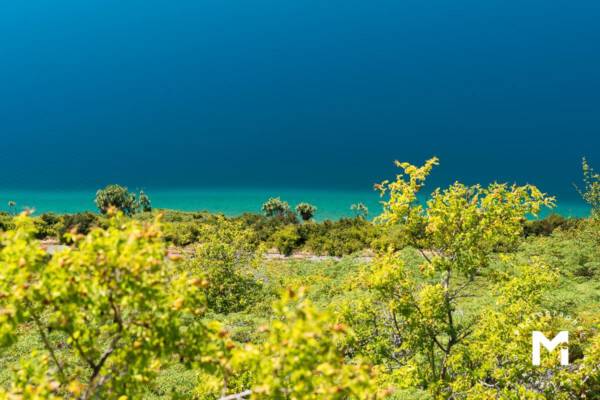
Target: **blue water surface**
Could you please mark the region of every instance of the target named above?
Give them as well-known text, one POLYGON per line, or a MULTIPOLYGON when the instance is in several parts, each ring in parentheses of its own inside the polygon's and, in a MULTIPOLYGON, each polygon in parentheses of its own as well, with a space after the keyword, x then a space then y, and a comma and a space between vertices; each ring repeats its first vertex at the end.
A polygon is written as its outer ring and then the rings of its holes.
MULTIPOLYGON (((364 193, 370 197, 373 183, 395 175, 394 158, 418 163, 435 154, 442 161, 431 177, 431 186, 460 180, 467 183, 502 181, 536 184, 574 207, 581 207, 572 184, 580 178, 580 160, 584 155, 600 170, 600 2, 594 0, 378 1, 180 0, 176 1, 140 0, 38 0, 34 1, 5 1, 0 4, 0 195, 0 208, 11 196, 42 209, 65 210, 93 207, 89 199, 97 188, 112 182, 154 192, 155 203, 175 208, 216 207, 225 210, 255 210, 258 202, 251 194, 260 191, 261 200, 281 188, 292 188, 310 200, 308 193, 364 193), (205 192, 221 188, 223 193, 212 197, 180 195, 181 192, 205 192), (243 192, 242 199, 225 196, 230 189, 243 192)), ((346 210, 355 195, 343 196, 335 210, 346 210)))

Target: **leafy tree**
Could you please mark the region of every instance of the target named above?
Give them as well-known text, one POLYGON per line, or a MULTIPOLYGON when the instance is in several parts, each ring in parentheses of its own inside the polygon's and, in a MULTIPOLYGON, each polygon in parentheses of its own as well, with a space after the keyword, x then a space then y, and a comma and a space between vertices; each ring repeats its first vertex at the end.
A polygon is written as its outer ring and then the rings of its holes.
POLYGON ((316 207, 308 203, 299 203, 296 207, 296 211, 301 217, 303 221, 307 221, 313 218, 315 213, 318 209, 316 207))
POLYGON ((478 185, 468 186, 456 183, 443 190, 435 189, 424 208, 417 198, 432 168, 439 163, 436 157, 419 167, 400 162, 396 163, 403 171, 394 182, 385 181, 377 186, 383 196, 388 195, 388 200, 383 202, 384 211, 376 220, 382 224, 394 227, 401 243, 414 247, 421 253, 423 261, 419 269, 413 270, 406 268, 401 258, 391 251, 382 254, 374 263, 369 278, 370 285, 386 308, 397 349, 397 354, 401 355, 401 370, 407 381, 428 387, 435 396, 451 397, 450 382, 453 376, 451 360, 456 351, 471 335, 478 318, 468 318, 459 308, 459 299, 469 295, 476 276, 486 270, 495 251, 513 247, 522 235, 523 220, 527 214, 537 214, 544 205, 551 206, 553 199, 547 197, 534 186, 511 186, 495 183, 485 188, 478 185))
POLYGON ((114 185, 109 185, 104 188, 97 191, 95 201, 96 205, 101 213, 105 214, 113 207, 121 211, 126 215, 131 215, 135 213, 136 205, 135 195, 129 192, 127 188, 122 186, 112 184, 114 185))
POLYGON ((34 354, 24 356, 22 366, 13 380, 14 386, 2 396, 10 398, 47 398, 62 397, 122 399, 128 396, 138 398, 154 380, 162 365, 178 359, 186 367, 210 365, 214 371, 220 371, 223 363, 223 344, 227 339, 218 326, 207 325, 201 320, 206 308, 204 292, 205 280, 182 270, 177 265, 165 259, 166 250, 158 222, 143 224, 116 216, 110 219, 108 229, 94 228, 87 236, 73 235, 74 247, 47 257, 33 236, 33 221, 23 214, 17 218, 17 229, 1 234, 0 271, 0 345, 4 347, 16 342, 21 324, 31 324, 37 332, 45 350, 41 358, 34 354))
POLYGON ((592 209, 592 216, 596 218, 600 218, 600 174, 596 173, 592 167, 588 163, 584 157, 582 160, 583 182, 583 188, 581 189, 575 186, 582 198, 592 209))
POLYGON ((187 264, 187 270, 199 275, 206 275, 206 295, 209 309, 222 313, 236 312, 241 311, 258 300, 261 293, 261 284, 252 275, 253 270, 262 259, 262 249, 255 245, 252 231, 244 228, 240 222, 230 222, 223 217, 219 217, 215 224, 206 224, 200 227, 199 234, 201 241, 195 245, 193 255, 187 264))
POLYGON ((282 200, 278 197, 275 198, 270 198, 262 205, 261 210, 267 217, 282 217, 291 210, 288 203, 282 200))
POLYGON ((146 193, 142 190, 141 190, 138 197, 138 202, 137 207, 140 212, 151 212, 152 208, 150 200, 146 193))
POLYGON ((267 336, 263 344, 255 346, 249 345, 235 357, 235 362, 245 367, 251 366, 256 384, 252 390, 252 399, 317 399, 321 400, 346 399, 377 399, 377 389, 374 384, 374 371, 367 365, 360 363, 357 359, 355 364, 345 362, 344 354, 339 346, 350 333, 347 327, 334 321, 330 314, 318 312, 301 290, 297 293, 289 289, 274 306, 275 319, 266 330, 267 336))
POLYGON ((567 399, 575 398, 593 398, 600 388, 598 341, 600 335, 597 330, 583 327, 575 320, 562 313, 553 312, 545 306, 544 294, 558 286, 558 272, 534 261, 529 265, 512 264, 508 270, 496 276, 497 283, 493 289, 497 302, 483 308, 470 336, 458 347, 449 361, 454 375, 451 384, 452 395, 458 398, 482 399, 497 398, 567 399), (531 335, 533 331, 540 331, 550 338, 563 329, 569 331, 570 367, 560 367, 558 358, 553 356, 543 357, 541 366, 532 366, 531 361, 531 335))
POLYGON ((368 216, 369 211, 367 206, 361 202, 354 204, 351 205, 350 209, 354 212, 356 217, 366 219, 368 216))

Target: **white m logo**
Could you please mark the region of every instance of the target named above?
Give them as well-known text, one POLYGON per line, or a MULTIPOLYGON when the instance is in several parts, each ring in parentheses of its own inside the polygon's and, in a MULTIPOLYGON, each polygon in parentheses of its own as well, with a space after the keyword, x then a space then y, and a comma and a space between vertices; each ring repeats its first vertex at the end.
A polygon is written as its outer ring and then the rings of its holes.
MULTIPOLYGON (((552 340, 548 340, 542 332, 538 331, 533 331, 532 336, 532 362, 534 366, 540 366, 540 354, 542 344, 551 353, 560 343, 568 343, 568 331, 560 331, 552 340)), ((561 366, 569 365, 569 353, 568 348, 560 349, 561 359, 561 366)))

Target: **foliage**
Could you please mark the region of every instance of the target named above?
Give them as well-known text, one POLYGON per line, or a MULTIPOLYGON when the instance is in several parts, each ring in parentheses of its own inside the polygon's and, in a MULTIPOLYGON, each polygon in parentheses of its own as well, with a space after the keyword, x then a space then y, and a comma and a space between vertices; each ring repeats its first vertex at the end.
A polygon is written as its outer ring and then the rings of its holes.
POLYGON ((291 255, 294 250, 295 249, 300 247, 301 237, 298 233, 297 229, 295 225, 288 225, 283 228, 277 231, 271 238, 272 242, 281 254, 288 256, 291 255))
POLYGON ((380 233, 377 227, 370 222, 360 218, 352 219, 344 218, 337 221, 328 221, 318 224, 305 225, 298 227, 305 248, 311 252, 318 254, 334 256, 341 256, 361 251, 369 248, 372 242, 380 233))
POLYGON ((316 213, 317 209, 316 207, 308 203, 300 203, 295 207, 296 211, 301 217, 303 221, 307 221, 313 218, 315 213, 316 213))
POLYGON ((127 188, 116 184, 112 184, 107 186, 104 188, 97 191, 95 201, 97 207, 101 213, 106 214, 110 208, 115 208, 121 211, 126 215, 131 215, 135 213, 136 209, 136 202, 135 195, 129 192, 127 188))
POLYGON ((141 190, 139 194, 137 204, 137 208, 138 212, 151 212, 152 210, 151 202, 147 194, 142 190, 141 190))
POLYGON ((31 388, 30 379, 41 379, 39 387, 51 386, 52 392, 39 394, 36 398, 49 398, 58 393, 85 399, 100 396, 104 398, 119 398, 123 395, 137 395, 153 382, 163 363, 176 356, 187 366, 212 361, 213 365, 220 365, 211 358, 210 349, 219 342, 212 339, 214 329, 205 325, 200 319, 205 309, 202 279, 179 270, 176 265, 165 260, 166 253, 158 222, 143 225, 134 221, 125 222, 121 216, 111 218, 107 229, 94 228, 87 236, 73 235, 74 247, 50 257, 46 256, 33 237, 33 222, 23 214, 17 220, 17 229, 2 234, 0 294, 0 344, 5 347, 15 342, 20 324, 30 323, 35 326, 50 362, 46 372, 33 371, 28 367, 20 369, 14 382, 25 384, 11 389, 15 395, 27 393, 31 388))
POLYGON ((596 276, 600 276, 600 234, 600 223, 592 219, 579 221, 576 228, 565 230, 558 230, 548 237, 531 238, 521 245, 522 252, 529 257, 536 257, 560 271, 564 276, 576 278, 581 277, 587 279, 596 276))
POLYGON ((591 208, 593 217, 600 218, 600 174, 596 173, 592 167, 588 163, 584 157, 582 160, 583 184, 583 188, 576 188, 582 198, 591 208))
POLYGON ((375 399, 377 391, 373 384, 373 371, 366 365, 361 364, 357 359, 355 363, 346 363, 343 352, 337 347, 349 333, 347 327, 334 321, 331 316, 325 313, 319 313, 311 303, 303 294, 302 290, 298 293, 289 289, 280 302, 274 304, 274 320, 266 330, 267 338, 263 344, 256 346, 248 346, 238 357, 237 362, 245 366, 249 364, 253 367, 255 385, 253 389, 253 399, 375 399))
POLYGON ((11 214, 4 212, 0 212, 0 231, 8 231, 6 230, 14 229, 15 226, 13 221, 13 217, 11 214))
POLYGON ((590 363, 597 362, 598 358, 592 359, 581 351, 582 346, 586 347, 586 352, 594 348, 594 338, 589 346, 584 346, 584 340, 595 333, 579 325, 577 321, 562 313, 553 313, 544 308, 544 294, 557 285, 557 272, 534 262, 529 265, 517 265, 508 273, 502 274, 495 291, 498 297, 497 303, 485 308, 473 328, 473 332, 457 350, 449 362, 455 374, 451 387, 453 395, 459 398, 485 399, 492 398, 508 398, 515 395, 521 398, 573 398, 562 391, 562 385, 573 383, 572 371, 588 374, 579 381, 579 398, 591 398, 598 387, 598 375, 589 369, 590 363), (570 371, 560 366, 558 357, 549 355, 543 358, 541 367, 534 367, 531 363, 531 331, 540 331, 550 338, 563 329, 570 332, 570 371))
POLYGON ((200 233, 201 241, 194 248, 194 252, 187 264, 186 270, 196 275, 204 275, 206 280, 206 295, 209 309, 219 313, 227 313, 241 311, 258 300, 261 292, 261 285, 252 275, 253 270, 262 257, 261 250, 256 247, 252 238, 253 232, 244 228, 241 223, 231 222, 221 217, 216 224, 202 226, 200 233))
POLYGON ((270 198, 262 205, 261 210, 265 216, 270 217, 283 217, 286 213, 290 212, 290 208, 288 203, 282 200, 278 197, 270 198))
POLYGON ((557 214, 553 213, 546 217, 547 218, 529 220, 525 221, 524 230, 524 236, 547 236, 553 233, 556 229, 569 230, 576 228, 580 221, 576 218, 567 218, 557 214))
POLYGON ((450 382, 453 375, 451 361, 458 347, 472 334, 473 324, 478 320, 466 318, 458 310, 458 301, 472 285, 475 276, 483 272, 490 262, 491 254, 500 249, 513 249, 522 233, 522 220, 529 214, 537 214, 543 205, 552 205, 552 199, 547 197, 533 186, 510 186, 495 183, 486 188, 477 185, 471 186, 455 183, 445 190, 435 189, 425 208, 418 201, 417 196, 433 166, 438 164, 437 158, 431 158, 422 167, 396 162, 405 174, 399 174, 394 182, 385 181, 377 186, 383 195, 388 194, 390 198, 383 203, 384 213, 376 219, 383 224, 395 226, 402 242, 419 250, 424 258, 418 270, 408 270, 392 250, 381 255, 373 265, 368 281, 382 303, 394 329, 392 338, 401 357, 400 363, 404 381, 425 386, 436 396, 445 397, 451 394, 450 382))
MULTIPOLYGON (((72 234, 79 235, 87 235, 91 230, 93 228, 101 225, 101 221, 97 214, 89 212, 81 212, 83 213, 71 214, 64 214, 57 223, 55 223, 56 231, 61 242, 66 243, 71 242, 72 234)), ((47 226, 49 222, 46 216, 45 222, 47 226)))
POLYGON ((354 212, 356 217, 359 217, 365 219, 368 217, 369 212, 368 207, 364 204, 360 202, 359 203, 353 204, 351 205, 350 209, 354 212))

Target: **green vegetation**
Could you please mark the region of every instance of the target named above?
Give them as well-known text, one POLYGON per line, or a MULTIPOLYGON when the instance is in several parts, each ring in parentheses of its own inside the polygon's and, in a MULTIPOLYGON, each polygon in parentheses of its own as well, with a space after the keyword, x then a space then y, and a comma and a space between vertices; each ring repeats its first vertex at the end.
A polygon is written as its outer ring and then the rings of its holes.
POLYGON ((261 210, 265 216, 270 217, 283 217, 290 212, 290 208, 288 203, 282 200, 278 197, 274 198, 270 198, 262 205, 261 210))
POLYGON ((139 192, 138 204, 137 208, 139 212, 151 212, 152 210, 151 202, 147 194, 142 190, 139 192))
POLYGON ((576 187, 582 198, 592 209, 592 216, 596 218, 600 218, 600 174, 596 173, 592 167, 588 163, 584 157, 582 161, 583 183, 583 188, 576 187))
POLYGON ((136 206, 135 194, 129 192, 127 188, 122 186, 112 184, 114 185, 109 185, 104 188, 97 191, 95 199, 96 206, 102 214, 106 214, 111 208, 115 208, 127 215, 135 214, 136 206))
POLYGON ((360 217, 364 219, 366 219, 368 216, 369 211, 367 206, 362 203, 357 203, 351 205, 350 209, 354 212, 356 217, 360 217))
MULTIPOLYGON (((270 199, 262 208, 264 215, 252 214, 230 217, 202 212, 154 211, 126 190, 114 198, 135 200, 128 214, 111 200, 105 213, 21 215, 0 214, 0 399, 214 399, 251 390, 251 399, 594 399, 600 391, 600 221, 595 218, 568 219, 553 214, 544 220, 530 219, 544 207, 552 207, 553 200, 533 186, 455 184, 431 191, 425 206, 416 199, 424 196, 426 179, 438 162, 434 157, 421 167, 397 162, 403 173, 377 186, 383 194, 383 213, 372 222, 357 204, 355 217, 331 221, 301 223, 280 198, 270 199), (531 332, 538 329, 551 339, 561 330, 570 331, 570 366, 560 366, 558 353, 543 353, 541 367, 531 365, 531 332), (40 239, 55 238, 68 245, 50 254, 44 251, 40 239)), ((595 190, 586 184, 583 194, 595 190)))
POLYGON ((308 203, 301 203, 296 206, 296 211, 301 217, 303 221, 308 221, 313 218, 315 213, 316 213, 317 209, 316 207, 308 203))

